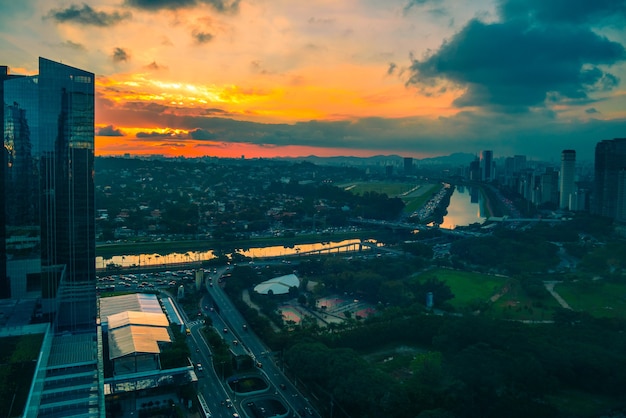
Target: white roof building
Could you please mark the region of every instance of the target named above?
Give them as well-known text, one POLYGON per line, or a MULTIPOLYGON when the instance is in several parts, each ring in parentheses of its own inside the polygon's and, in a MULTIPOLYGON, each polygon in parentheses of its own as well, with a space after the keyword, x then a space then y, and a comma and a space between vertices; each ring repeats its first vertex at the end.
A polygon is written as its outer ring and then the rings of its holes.
POLYGON ((290 274, 284 276, 276 277, 261 283, 254 287, 254 291, 260 294, 268 294, 270 293, 276 295, 283 294, 287 294, 291 287, 300 287, 300 279, 294 274, 290 274))

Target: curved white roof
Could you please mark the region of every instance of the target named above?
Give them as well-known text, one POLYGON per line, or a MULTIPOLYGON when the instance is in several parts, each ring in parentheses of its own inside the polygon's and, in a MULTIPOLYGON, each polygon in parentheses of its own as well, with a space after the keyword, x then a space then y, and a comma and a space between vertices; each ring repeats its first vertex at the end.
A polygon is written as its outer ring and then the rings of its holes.
POLYGON ((116 359, 131 354, 147 353, 156 354, 160 353, 159 342, 172 342, 167 329, 168 328, 147 326, 127 326, 109 331, 109 359, 116 359))
POLYGON ((294 287, 299 287, 300 281, 298 277, 294 274, 290 274, 288 275, 282 276, 271 279, 261 283, 254 287, 254 291, 260 294, 269 294, 270 290, 274 294, 286 294, 289 292, 289 288, 294 287))

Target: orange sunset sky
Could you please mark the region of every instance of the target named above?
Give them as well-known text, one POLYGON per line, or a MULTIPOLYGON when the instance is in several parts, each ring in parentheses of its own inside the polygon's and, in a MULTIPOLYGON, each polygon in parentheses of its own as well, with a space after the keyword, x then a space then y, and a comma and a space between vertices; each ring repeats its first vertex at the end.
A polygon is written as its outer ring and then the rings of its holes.
POLYGON ((395 154, 417 158, 461 152, 475 153, 490 148, 496 157, 523 153, 533 158, 558 159, 561 149, 576 149, 581 157, 591 159, 596 142, 626 135, 626 30, 625 0, 586 2, 527 0, 464 1, 454 0, 305 0, 111 0, 91 1, 25 0, 17 2, 3 1, 0 17, 0 62, 16 74, 36 74, 38 55, 92 72, 96 75, 96 155, 145 154, 233 157, 368 155, 395 154))

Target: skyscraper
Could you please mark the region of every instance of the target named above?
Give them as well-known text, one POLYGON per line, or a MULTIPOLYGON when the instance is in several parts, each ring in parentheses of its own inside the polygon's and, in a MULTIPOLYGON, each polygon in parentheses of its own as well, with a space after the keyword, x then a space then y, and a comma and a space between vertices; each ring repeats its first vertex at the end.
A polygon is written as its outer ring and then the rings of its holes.
POLYGON ((618 204, 620 196, 623 196, 623 189, 620 193, 620 187, 626 187, 624 176, 620 175, 620 171, 626 170, 626 138, 616 138, 618 139, 606 140, 597 143, 595 150, 595 165, 594 169, 595 173, 592 207, 593 213, 615 219, 617 219, 620 208, 618 204))
MULTIPOLYGON (((3 232, 0 277, 0 297, 18 300, 33 300, 34 314, 47 318, 52 326, 46 330, 41 353, 24 416, 58 416, 61 409, 66 416, 104 417, 102 362, 97 354, 99 329, 96 322, 95 226, 94 183, 94 74, 39 57, 39 74, 31 76, 10 75, 7 67, 0 67, 0 91, 3 101, 1 114, 4 149, 1 176, 3 204, 0 210, 0 228, 3 232)), ((26 316, 25 329, 31 316, 26 316)))
POLYGON ((563 150, 561 157, 561 168, 559 180, 559 191, 560 195, 559 202, 559 207, 562 209, 571 209, 570 200, 571 196, 573 196, 575 191, 575 170, 576 154, 575 150, 563 150))
POLYGON ((481 151, 480 157, 481 179, 482 181, 486 181, 488 182, 494 180, 494 172, 493 151, 489 150, 481 151))
POLYGON ((83 327, 95 326, 96 308, 95 279, 95 215, 93 173, 94 151, 94 74, 42 58, 39 58, 39 75, 3 77, 3 127, 6 163, 4 167, 4 231, 6 235, 6 252, 10 259, 2 276, 10 287, 8 296, 21 297, 40 291, 41 297, 49 302, 44 309, 56 314, 56 324, 59 329, 73 330, 83 327), (33 265, 39 265, 39 271, 33 271, 33 265))

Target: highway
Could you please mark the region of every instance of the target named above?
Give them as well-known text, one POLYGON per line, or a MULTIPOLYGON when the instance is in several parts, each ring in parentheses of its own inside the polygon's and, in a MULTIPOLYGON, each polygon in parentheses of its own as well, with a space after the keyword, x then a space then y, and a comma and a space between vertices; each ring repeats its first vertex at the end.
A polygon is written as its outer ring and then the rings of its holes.
POLYGON ((205 311, 206 315, 211 317, 215 328, 224 336, 223 328, 227 329, 230 337, 225 340, 231 345, 233 340, 238 340, 238 347, 246 349, 256 364, 262 366, 258 369, 273 387, 269 393, 273 393, 277 396, 281 396, 284 402, 291 410, 290 416, 294 417, 305 416, 319 416, 308 401, 302 396, 294 385, 288 380, 280 369, 275 363, 271 352, 247 325, 244 319, 235 307, 216 280, 228 270, 224 266, 211 275, 214 283, 211 287, 208 280, 206 286, 208 294, 202 301, 203 307, 215 305, 217 309, 213 311, 205 311), (247 329, 243 328, 245 324, 247 329))

